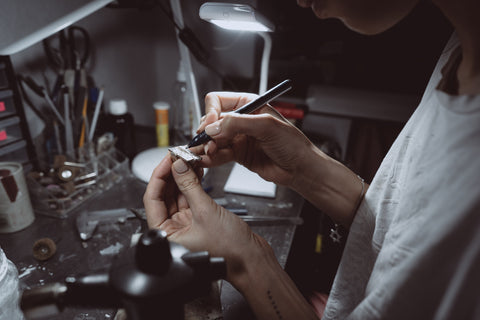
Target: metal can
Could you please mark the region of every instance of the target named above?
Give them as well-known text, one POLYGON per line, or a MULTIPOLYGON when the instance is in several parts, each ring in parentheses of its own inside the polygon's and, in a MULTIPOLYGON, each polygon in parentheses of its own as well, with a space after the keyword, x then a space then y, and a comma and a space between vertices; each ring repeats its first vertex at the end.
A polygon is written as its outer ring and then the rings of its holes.
POLYGON ((12 233, 23 229, 30 225, 35 219, 25 178, 22 164, 15 162, 0 162, 0 233, 12 233))

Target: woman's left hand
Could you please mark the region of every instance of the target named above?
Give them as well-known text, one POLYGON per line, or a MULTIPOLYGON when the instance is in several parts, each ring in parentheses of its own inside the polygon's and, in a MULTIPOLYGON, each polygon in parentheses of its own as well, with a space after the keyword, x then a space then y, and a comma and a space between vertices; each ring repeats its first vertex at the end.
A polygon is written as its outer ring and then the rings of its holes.
POLYGON ((260 242, 264 245, 265 240, 252 232, 249 226, 237 216, 219 205, 203 190, 198 173, 194 170, 181 159, 173 162, 168 155, 155 169, 150 180, 143 198, 148 223, 150 228, 159 228, 167 233, 169 240, 179 243, 192 251, 209 251, 211 256, 224 257, 227 265, 227 280, 234 283, 245 269, 244 264, 260 242))

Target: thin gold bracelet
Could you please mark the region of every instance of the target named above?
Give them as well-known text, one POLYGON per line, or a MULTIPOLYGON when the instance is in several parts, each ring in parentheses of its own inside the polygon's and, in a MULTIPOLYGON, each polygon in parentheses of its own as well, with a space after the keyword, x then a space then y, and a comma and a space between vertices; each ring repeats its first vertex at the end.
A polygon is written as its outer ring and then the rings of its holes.
POLYGON ((365 195, 365 182, 363 178, 358 175, 357 176, 361 182, 362 186, 362 189, 359 197, 352 213, 352 215, 354 215, 358 209, 365 195))
MULTIPOLYGON (((337 223, 335 223, 333 228, 330 229, 330 233, 329 235, 332 240, 336 243, 340 243, 341 241, 342 236, 339 229, 340 225, 337 223)), ((355 214, 359 207, 365 195, 365 183, 363 178, 358 175, 357 176, 361 182, 362 186, 362 189, 359 197, 353 211, 352 212, 352 216, 355 214)))

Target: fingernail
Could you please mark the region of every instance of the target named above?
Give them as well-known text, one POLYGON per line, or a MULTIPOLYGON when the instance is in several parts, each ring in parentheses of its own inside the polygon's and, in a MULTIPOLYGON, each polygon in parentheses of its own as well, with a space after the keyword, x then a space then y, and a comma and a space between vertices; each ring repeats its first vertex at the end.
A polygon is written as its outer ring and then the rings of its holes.
POLYGON ((218 121, 206 126, 205 131, 209 136, 213 136, 219 134, 220 132, 220 125, 218 121))
POLYGON ((187 165, 183 160, 179 159, 178 160, 174 162, 173 166, 175 171, 180 174, 184 173, 188 170, 188 166, 187 165))
POLYGON ((205 144, 204 149, 205 154, 208 155, 208 148, 209 150, 208 144, 205 144))

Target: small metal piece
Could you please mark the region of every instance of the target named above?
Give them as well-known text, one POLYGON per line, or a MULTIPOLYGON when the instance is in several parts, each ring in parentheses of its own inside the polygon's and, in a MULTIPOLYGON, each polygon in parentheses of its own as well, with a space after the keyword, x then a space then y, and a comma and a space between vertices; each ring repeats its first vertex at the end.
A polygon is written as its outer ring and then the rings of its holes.
POLYGON ((83 183, 75 184, 75 188, 76 190, 81 189, 95 184, 98 182, 95 180, 91 180, 83 183))
POLYGON ((75 181, 86 180, 88 179, 97 177, 99 175, 95 172, 93 172, 80 176, 76 177, 75 180, 75 181))
POLYGON ((129 208, 128 210, 129 210, 134 214, 136 218, 143 221, 144 220, 146 220, 146 214, 145 209, 142 208, 142 209, 129 208))
POLYGON ((260 224, 264 225, 264 224, 268 225, 289 224, 298 225, 302 225, 304 220, 300 217, 289 217, 267 216, 256 216, 240 215, 239 217, 244 221, 248 223, 253 225, 260 224))
POLYGON ((74 167, 79 168, 85 168, 86 166, 86 164, 85 163, 81 163, 65 161, 64 164, 66 166, 74 167))
POLYGON ((194 163, 201 160, 200 156, 196 155, 185 146, 175 146, 177 147, 172 147, 168 149, 171 155, 174 159, 176 159, 180 158, 189 163, 194 163))
POLYGON ((67 166, 63 166, 58 169, 57 174, 58 178, 63 181, 70 181, 74 179, 76 174, 76 172, 74 172, 73 168, 71 168, 67 166))
POLYGON ((56 245, 54 241, 52 239, 48 238, 41 238, 34 243, 33 248, 33 254, 34 258, 40 261, 44 261, 49 259, 50 258, 55 254, 56 250, 56 245))
POLYGON ((67 180, 67 181, 71 179, 73 176, 73 172, 71 170, 67 169, 65 170, 63 170, 60 174, 63 179, 63 180, 67 180))
POLYGON ((126 219, 135 218, 136 216, 131 209, 123 208, 119 208, 117 209, 113 209, 93 211, 86 211, 80 212, 76 219, 76 224, 79 235, 81 240, 85 241, 91 238, 94 234, 95 230, 99 224, 111 223, 120 219, 126 219))

